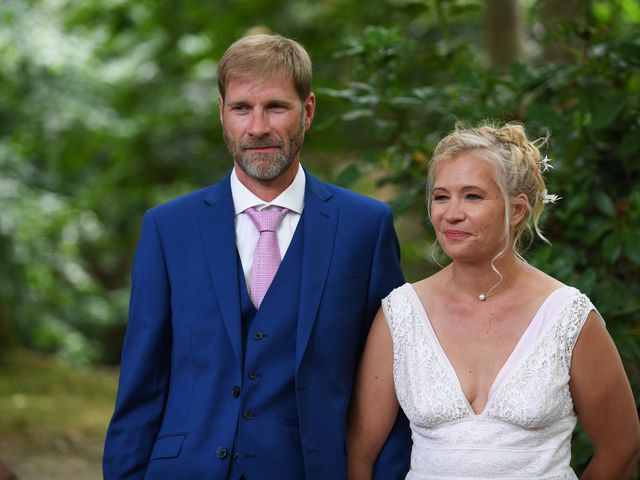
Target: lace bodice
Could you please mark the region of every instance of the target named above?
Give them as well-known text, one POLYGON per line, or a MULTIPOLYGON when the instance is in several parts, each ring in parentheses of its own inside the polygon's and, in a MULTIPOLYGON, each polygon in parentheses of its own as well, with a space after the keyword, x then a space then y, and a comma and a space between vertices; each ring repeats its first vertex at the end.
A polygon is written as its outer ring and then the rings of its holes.
POLYGON ((569 374, 573 348, 589 312, 594 309, 588 298, 573 287, 562 287, 550 294, 543 303, 494 381, 484 412, 476 414, 467 400, 454 370, 436 336, 429 319, 413 287, 407 283, 392 292, 381 304, 392 334, 394 355, 393 373, 396 391, 400 404, 411 423, 413 443, 411 470, 406 479, 426 480, 445 479, 573 480, 577 478, 570 467, 570 440, 576 421, 569 385, 569 374))

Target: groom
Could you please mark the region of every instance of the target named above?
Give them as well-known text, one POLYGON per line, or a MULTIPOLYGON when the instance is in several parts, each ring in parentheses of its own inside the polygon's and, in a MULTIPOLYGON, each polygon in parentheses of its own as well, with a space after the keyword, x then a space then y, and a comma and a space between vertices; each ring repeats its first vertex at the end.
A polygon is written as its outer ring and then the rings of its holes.
MULTIPOLYGON (((145 214, 133 268, 129 324, 126 331, 116 408, 107 433, 103 463, 105 479, 230 480, 346 480, 345 426, 354 375, 365 337, 382 298, 403 281, 390 209, 379 202, 317 180, 300 166, 300 148, 313 120, 316 102, 311 89, 311 60, 302 45, 277 35, 250 35, 231 45, 218 65, 219 104, 225 142, 235 162, 230 175, 217 184, 151 209, 145 214)), ((383 480, 403 479, 408 469, 410 442, 407 420, 400 415, 378 462, 376 478, 383 480)))

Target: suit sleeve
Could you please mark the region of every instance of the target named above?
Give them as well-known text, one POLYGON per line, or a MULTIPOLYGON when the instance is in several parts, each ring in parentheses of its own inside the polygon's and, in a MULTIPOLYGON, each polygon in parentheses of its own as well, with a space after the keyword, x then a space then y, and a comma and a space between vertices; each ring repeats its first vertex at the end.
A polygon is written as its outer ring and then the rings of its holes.
MULTIPOLYGON (((382 298, 386 297, 393 289, 401 285, 404 281, 400 263, 400 253, 398 240, 394 229, 392 216, 390 208, 386 208, 377 240, 369 292, 368 316, 370 322, 380 307, 382 298)), ((374 480, 404 480, 410 465, 411 440, 409 423, 403 412, 399 410, 394 426, 377 460, 374 475, 374 480)))
POLYGON ((117 399, 114 413, 107 432, 103 461, 104 480, 140 479, 144 477, 155 440, 160 427, 169 383, 171 359, 170 287, 163 250, 157 224, 152 212, 148 210, 143 219, 141 237, 135 254, 132 273, 132 283, 128 322, 124 342, 117 399))

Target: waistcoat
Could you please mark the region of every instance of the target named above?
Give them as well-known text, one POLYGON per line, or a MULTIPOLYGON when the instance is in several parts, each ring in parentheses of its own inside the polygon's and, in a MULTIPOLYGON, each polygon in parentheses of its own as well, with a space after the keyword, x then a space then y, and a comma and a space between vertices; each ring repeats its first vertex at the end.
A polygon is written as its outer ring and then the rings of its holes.
POLYGON ((295 372, 296 331, 300 292, 300 282, 303 247, 303 222, 300 221, 277 273, 258 311, 251 302, 243 275, 239 274, 243 332, 243 379, 240 391, 240 405, 233 454, 231 458, 229 479, 236 480, 242 475, 248 480, 261 480, 269 478, 298 480, 305 478, 300 439, 294 378, 295 372))

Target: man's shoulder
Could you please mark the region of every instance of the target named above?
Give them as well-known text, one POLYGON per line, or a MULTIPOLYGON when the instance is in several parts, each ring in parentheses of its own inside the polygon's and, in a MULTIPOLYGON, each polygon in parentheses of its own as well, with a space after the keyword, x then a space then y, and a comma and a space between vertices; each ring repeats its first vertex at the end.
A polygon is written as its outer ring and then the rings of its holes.
POLYGON ((322 181, 314 178, 313 180, 327 191, 331 198, 331 202, 340 207, 343 206, 356 209, 360 212, 367 211, 380 214, 390 209, 389 206, 381 201, 371 197, 328 182, 322 181))
POLYGON ((214 203, 218 200, 226 195, 230 195, 230 190, 228 187, 228 179, 224 179, 218 183, 192 191, 188 192, 159 204, 149 210, 155 215, 165 216, 182 215, 191 210, 202 207, 204 203, 214 203))

